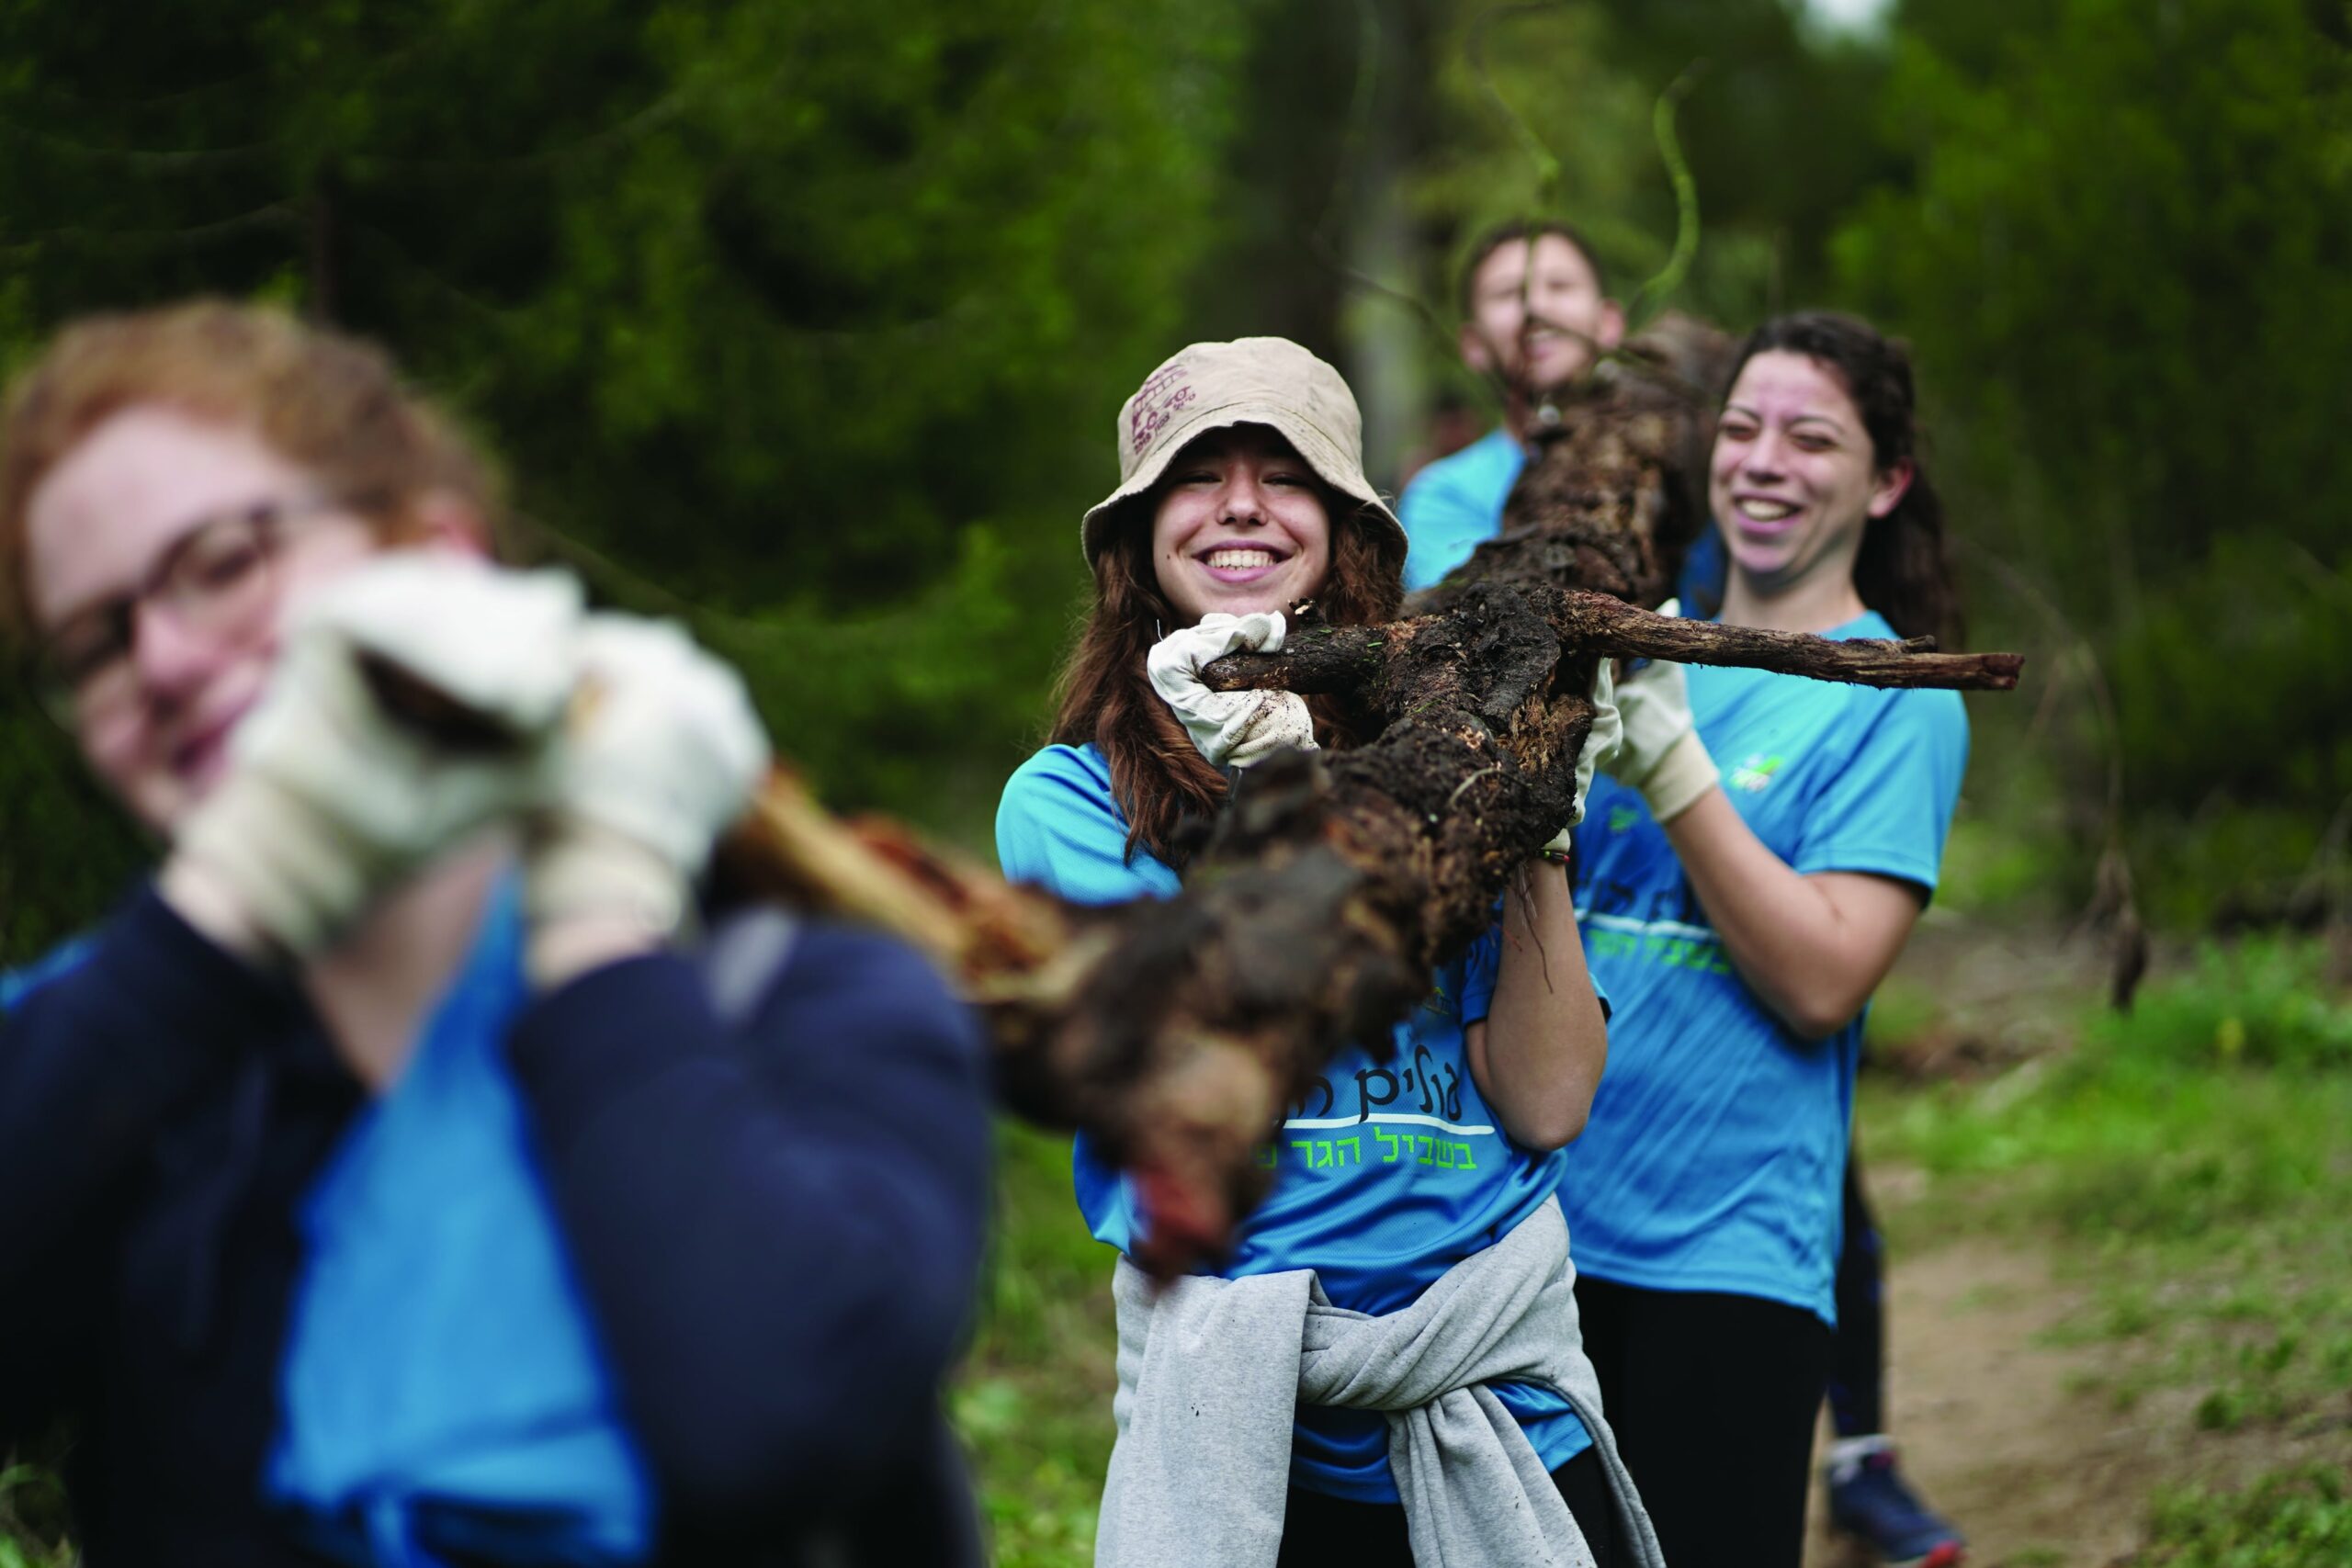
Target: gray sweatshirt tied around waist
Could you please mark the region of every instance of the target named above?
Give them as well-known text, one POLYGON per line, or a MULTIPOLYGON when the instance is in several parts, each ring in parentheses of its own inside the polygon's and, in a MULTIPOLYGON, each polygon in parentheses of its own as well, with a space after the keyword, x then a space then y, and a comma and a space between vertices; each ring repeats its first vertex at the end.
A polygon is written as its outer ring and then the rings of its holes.
POLYGON ((1559 1392, 1593 1437, 1636 1568, 1665 1568, 1654 1532, 1601 1415, 1598 1383, 1581 1345, 1565 1222, 1552 1199, 1501 1241, 1451 1268, 1406 1309, 1376 1317, 1331 1306, 1312 1269, 1232 1279, 1190 1276, 1160 1289, 1123 1258, 1113 1283, 1119 1331, 1117 1428, 1098 1526, 1096 1568, 1272 1568, 1282 1538, 1295 1404, 1379 1410, 1387 1416, 1391 1464, 1419 1568, 1591 1568, 1593 1558, 1566 1506, 1515 1419, 1485 1384, 1541 1383, 1559 1392))

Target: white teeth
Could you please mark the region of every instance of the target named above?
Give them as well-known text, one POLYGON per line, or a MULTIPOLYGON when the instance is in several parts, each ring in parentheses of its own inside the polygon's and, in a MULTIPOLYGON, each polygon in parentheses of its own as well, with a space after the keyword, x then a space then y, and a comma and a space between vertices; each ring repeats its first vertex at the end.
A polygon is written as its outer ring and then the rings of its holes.
POLYGON ((1736 503, 1737 509, 1743 516, 1754 521, 1766 522, 1781 520, 1794 513, 1798 509, 1791 503, 1749 498, 1736 503))
POLYGON ((1209 553, 1205 561, 1211 568, 1222 570, 1250 570, 1273 565, 1274 558, 1270 550, 1255 548, 1221 548, 1209 553))

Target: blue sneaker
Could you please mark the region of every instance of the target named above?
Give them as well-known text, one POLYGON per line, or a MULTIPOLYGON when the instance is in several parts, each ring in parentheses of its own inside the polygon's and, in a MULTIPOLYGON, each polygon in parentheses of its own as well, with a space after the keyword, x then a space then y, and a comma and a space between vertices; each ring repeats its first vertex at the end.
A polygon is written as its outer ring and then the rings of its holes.
POLYGON ((1836 1445, 1825 1468, 1832 1525, 1862 1541, 1893 1568, 1953 1568, 1964 1560, 1965 1540, 1959 1531, 1920 1500, 1902 1478, 1891 1441, 1883 1437, 1843 1440, 1836 1445))

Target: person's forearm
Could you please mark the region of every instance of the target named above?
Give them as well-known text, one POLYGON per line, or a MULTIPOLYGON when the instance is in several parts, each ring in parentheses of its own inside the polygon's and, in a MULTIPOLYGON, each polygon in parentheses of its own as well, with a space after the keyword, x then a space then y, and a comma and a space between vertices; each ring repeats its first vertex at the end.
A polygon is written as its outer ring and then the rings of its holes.
POLYGON ((1606 1025, 1587 970, 1567 878, 1557 865, 1532 863, 1506 897, 1498 976, 1486 1024, 1480 1078, 1480 1089, 1510 1136, 1524 1146, 1541 1150, 1562 1146, 1580 1134, 1607 1055, 1606 1025))
POLYGON ((1665 831, 1735 969, 1765 1006, 1803 1039, 1818 1039, 1835 1032, 1860 1011, 1901 946, 1917 906, 1871 907, 1858 918, 1822 880, 1799 874, 1758 839, 1720 789, 1712 789, 1666 824, 1665 831))

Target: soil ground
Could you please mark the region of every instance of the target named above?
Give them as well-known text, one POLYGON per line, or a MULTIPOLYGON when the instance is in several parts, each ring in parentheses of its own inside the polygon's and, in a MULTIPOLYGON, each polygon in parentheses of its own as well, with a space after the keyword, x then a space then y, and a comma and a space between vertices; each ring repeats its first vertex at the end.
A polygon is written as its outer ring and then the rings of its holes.
MULTIPOLYGON (((2052 1279, 2049 1259, 2033 1244, 1973 1236, 1894 1264, 1889 1282, 1891 1427, 1901 1443, 1905 1469, 1923 1494, 1969 1535, 1973 1562, 1991 1564, 2018 1562, 2104 1564, 2133 1546, 2148 1494, 2132 1434, 2107 1408, 2107 1400, 2078 1386, 2099 1352, 2096 1348, 2051 1346, 2045 1337, 2078 1303, 2075 1294, 2052 1279)), ((1871 1561, 1828 1530, 1821 1487, 1816 1481, 1808 1563, 1842 1565, 1871 1561)))
MULTIPOLYGON (((2312 1461, 2341 1466, 2352 1450, 2352 1405, 2338 1419, 2250 1425, 2235 1432, 2202 1429, 2195 1411, 2203 1386, 2195 1380, 2143 1379, 2136 1397, 2120 1401, 2113 1391, 2162 1354, 2154 1340, 2080 1332, 2097 1314, 2097 1267, 2069 1258, 2061 1244, 2016 1228, 1970 1229, 1944 1239, 1905 1224, 1905 1212, 1928 1189, 1923 1173, 1883 1161, 1866 1161, 1871 1198, 1892 1237, 1888 1280, 1888 1421, 1917 1490, 1968 1536, 1971 1568, 2104 1568, 2132 1561, 2145 1544, 2152 1496, 2182 1483, 2233 1490, 2265 1471, 2312 1461)), ((2036 920, 2007 929, 1930 911, 1889 983, 1935 996, 1934 1018, 1893 1050, 1873 1049, 1880 1068, 1903 1077, 2029 1080, 2063 1049, 2086 999, 2104 996, 2108 956, 2096 942, 2036 920)), ((1815 1473, 1806 1568, 1874 1568, 1878 1561, 1828 1527, 1824 1488, 1815 1473)), ((2158 971, 2185 964, 2184 953, 2158 951, 2158 971)), ((1833 1437, 1825 1416, 1817 1454, 1833 1437)))
MULTIPOLYGON (((2254 1427, 2230 1434, 2198 1429, 2195 1388, 2155 1389, 2124 1408, 2106 1391, 2105 1375, 2144 1350, 2128 1342, 2065 1344, 2059 1331, 2085 1305, 2085 1288, 2068 1281, 2046 1247, 2025 1238, 1973 1235, 1894 1262, 1890 1278, 1890 1419, 1907 1472, 1924 1495, 1969 1536, 1971 1568, 2103 1568, 2128 1559, 2143 1543, 2151 1493, 2172 1483, 2239 1486, 2259 1472, 2308 1461, 2344 1461, 2346 1436, 2325 1426, 2254 1427)), ((1815 1482, 1807 1568, 1860 1568, 1876 1561, 1828 1529, 1821 1485, 1815 1482)), ((1900 1187, 1901 1173, 1890 1170, 1879 1192, 1900 1187)))
MULTIPOLYGON (((1972 1235, 1938 1246, 1891 1248, 1888 1286, 1888 1416, 1908 1474, 1922 1494, 1969 1536, 1973 1564, 2105 1565, 2133 1546, 2145 1515, 2147 1483, 2111 1402, 2085 1388, 2106 1348, 2051 1344, 2052 1334, 2083 1305, 2081 1291, 2056 1280, 2045 1245, 2025 1235, 1972 1235)), ((2101 957, 2089 942, 2064 942, 2046 927, 2005 933, 1931 915, 1916 933, 1894 979, 1934 991, 1938 1021, 1888 1066, 1929 1077, 2010 1072, 2058 1046, 2064 1020, 2085 995, 2096 995, 2101 957)), ((1807 1568, 1859 1568, 1876 1561, 1828 1529, 1824 1489, 1815 1475, 1807 1568)), ((1922 1184, 1917 1173, 1871 1163, 1868 1185, 1883 1222, 1894 1226, 1922 1184)))

